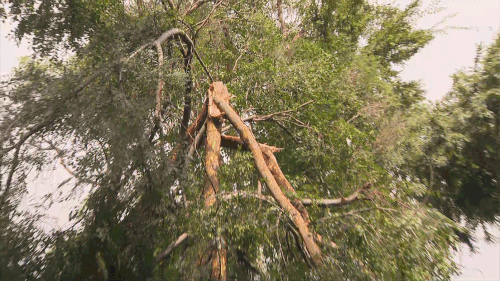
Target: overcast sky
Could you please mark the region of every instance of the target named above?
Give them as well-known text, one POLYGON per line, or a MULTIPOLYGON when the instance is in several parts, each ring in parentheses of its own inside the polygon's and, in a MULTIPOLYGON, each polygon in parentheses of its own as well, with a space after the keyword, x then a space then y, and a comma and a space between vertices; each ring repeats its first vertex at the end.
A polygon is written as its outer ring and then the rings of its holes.
MULTIPOLYGON (((418 21, 418 26, 425 28, 434 26, 448 16, 456 15, 438 26, 447 31, 437 35, 433 41, 410 60, 404 67, 402 75, 405 80, 421 80, 427 93, 427 98, 431 100, 437 100, 447 93, 451 87, 452 82, 450 75, 461 69, 472 67, 476 53, 477 45, 482 42, 486 46, 490 44, 496 35, 500 33, 500 0, 441 0, 440 6, 446 9, 442 12, 425 17, 418 21)), ((490 244, 481 241, 477 244, 481 253, 471 256, 467 248, 463 246, 463 252, 457 259, 464 267, 463 274, 454 280, 500 280, 500 246, 498 242, 490 244)), ((25 41, 18 47, 10 40, 6 39, 10 26, 5 23, 0 23, 0 75, 7 75, 18 62, 19 57, 29 55, 28 45, 25 41)), ((48 191, 54 188, 69 176, 61 168, 53 172, 47 172, 39 179, 30 185, 30 193, 33 198, 39 198, 48 191), (46 190, 40 190, 42 186, 46 190)), ((67 218, 70 207, 68 203, 64 205, 58 205, 51 208, 50 213, 57 218, 50 222, 50 227, 59 227, 67 223, 67 218)), ((411 0, 374 0, 375 3, 391 2, 406 6, 411 0)), ((422 0, 424 7, 428 7, 435 3, 435 0, 422 0)), ((496 227, 490 229, 496 237, 500 236, 500 230, 496 227)))

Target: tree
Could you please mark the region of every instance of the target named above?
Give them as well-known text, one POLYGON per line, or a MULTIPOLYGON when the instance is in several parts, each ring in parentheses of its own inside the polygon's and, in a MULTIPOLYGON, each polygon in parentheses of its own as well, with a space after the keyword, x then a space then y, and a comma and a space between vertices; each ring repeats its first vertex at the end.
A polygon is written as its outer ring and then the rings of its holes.
MULTIPOLYGON (((433 208, 414 199, 426 190, 424 184, 396 176, 377 159, 388 155, 384 148, 388 135, 383 126, 423 99, 419 84, 402 82, 394 65, 405 62, 432 38, 432 30, 415 30, 411 21, 421 13, 417 0, 404 9, 372 4, 368 1, 132 1, 59 1, 15 1, 5 10, 18 24, 14 32, 17 39, 30 37, 38 57, 21 65, 2 89, 1 193, 2 207, 16 203, 13 191, 22 191, 32 167, 43 171, 51 161, 58 160, 75 178, 75 188, 87 187, 90 191, 82 208, 71 218, 80 226, 54 233, 41 257, 43 266, 33 277, 46 280, 101 279, 145 280, 150 279, 274 279, 393 280, 449 279, 456 268, 450 254, 459 226, 433 208), (235 127, 224 127, 224 117, 235 127)), ((1 271, 15 271, 11 265, 1 271)))
MULTIPOLYGON (((498 76, 500 64, 499 56, 500 36, 491 44, 484 55, 479 47, 475 67, 469 70, 462 70, 453 75, 453 87, 443 100, 430 108, 422 109, 416 114, 422 116, 419 121, 409 126, 408 135, 402 142, 402 147, 410 148, 415 152, 401 162, 399 173, 403 176, 409 176, 427 185, 431 193, 422 197, 455 222, 465 222, 472 231, 481 225, 488 236, 485 226, 486 223, 498 223, 500 180, 499 162, 500 158, 498 94, 500 84, 498 76)), ((472 247, 470 235, 461 232, 460 237, 472 247)))

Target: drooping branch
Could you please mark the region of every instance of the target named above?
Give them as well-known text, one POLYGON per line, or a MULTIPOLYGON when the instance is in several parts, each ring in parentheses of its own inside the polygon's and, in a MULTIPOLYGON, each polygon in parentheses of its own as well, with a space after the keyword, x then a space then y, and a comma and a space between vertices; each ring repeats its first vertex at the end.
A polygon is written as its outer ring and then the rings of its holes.
MULTIPOLYGON (((362 199, 359 195, 364 193, 362 192, 358 191, 347 197, 343 198, 329 199, 309 199, 307 198, 299 199, 304 206, 310 206, 314 204, 320 207, 329 207, 340 206, 355 202, 362 199), (356 196, 356 199, 346 199, 356 196)), ((269 203, 273 203, 274 201, 272 196, 267 196, 257 193, 251 193, 243 191, 235 191, 228 193, 220 193, 220 198, 227 201, 236 198, 255 198, 269 203)), ((371 198, 367 197, 362 200, 371 200, 371 198)))
MULTIPOLYGON (((63 151, 56 146, 53 142, 43 138, 43 141, 47 143, 49 146, 48 148, 44 148, 38 145, 33 144, 29 144, 32 146, 38 149, 43 150, 52 150, 56 152, 57 156, 62 167, 72 176, 80 182, 90 184, 94 186, 98 183, 91 180, 83 178, 76 173, 76 172, 69 168, 63 158, 63 151)), ((105 153, 103 157, 106 157, 105 153)), ((109 162, 108 165, 109 167, 109 162)))
MULTIPOLYGON (((253 154, 257 168, 264 180, 272 195, 279 205, 289 214, 291 219, 298 230, 314 263, 318 265, 322 263, 321 253, 320 249, 314 240, 313 236, 299 211, 294 207, 288 198, 284 195, 274 177, 266 164, 260 147, 252 133, 233 109, 224 99, 217 95, 214 96, 215 103, 221 111, 225 113, 226 118, 231 122, 238 132, 243 140, 249 147, 253 154)), ((211 83, 216 87, 225 87, 221 82, 211 83)))
POLYGON ((53 113, 43 121, 31 128, 27 133, 23 134, 17 143, 10 147, 5 148, 1 150, 0 155, 0 157, 2 157, 7 153, 13 149, 16 148, 21 147, 29 137, 43 129, 46 126, 51 123, 54 117, 55 117, 53 113))
POLYGON ((191 61, 192 61, 194 45, 188 45, 187 51, 182 51, 184 58, 184 70, 186 74, 185 88, 184 99, 184 106, 183 115, 180 128, 180 134, 181 139, 182 139, 188 127, 191 113, 191 94, 193 86, 191 71, 191 61))
POLYGON ((176 240, 177 241, 172 242, 163 252, 156 257, 156 261, 158 262, 168 257, 175 249, 186 241, 189 237, 190 236, 186 233, 183 233, 183 234, 179 236, 176 240))
MULTIPOLYGON (((161 115, 162 94, 162 91, 164 82, 160 73, 156 94, 156 103, 155 116, 156 122, 159 122, 161 115)), ((161 68, 163 66, 164 60, 163 51, 161 45, 158 43, 156 43, 155 46, 157 50, 158 54, 158 66, 161 68)))

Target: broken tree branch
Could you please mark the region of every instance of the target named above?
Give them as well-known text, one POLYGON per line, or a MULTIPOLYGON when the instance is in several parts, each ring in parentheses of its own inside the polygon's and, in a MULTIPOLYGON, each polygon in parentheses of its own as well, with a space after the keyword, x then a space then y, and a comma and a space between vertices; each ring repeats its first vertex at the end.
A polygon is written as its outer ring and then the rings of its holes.
POLYGON ((231 122, 238 132, 245 143, 247 143, 254 156, 255 163, 259 172, 265 181, 274 198, 278 203, 289 215, 294 224, 298 229, 314 264, 318 265, 322 264, 321 251, 313 238, 313 236, 299 211, 294 207, 288 198, 284 195, 274 177, 265 162, 264 157, 258 143, 252 133, 238 115, 226 101, 217 95, 214 95, 213 99, 220 110, 224 112, 227 119, 231 122))

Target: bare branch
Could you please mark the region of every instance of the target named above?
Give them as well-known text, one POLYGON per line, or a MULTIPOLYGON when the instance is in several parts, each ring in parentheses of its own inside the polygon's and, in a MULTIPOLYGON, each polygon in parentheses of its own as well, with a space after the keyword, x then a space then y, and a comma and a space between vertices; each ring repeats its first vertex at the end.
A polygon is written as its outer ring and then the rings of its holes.
POLYGON ((319 206, 329 207, 330 206, 339 206, 349 204, 358 200, 370 200, 373 198, 367 197, 361 197, 367 192, 365 191, 371 188, 371 183, 368 183, 363 186, 363 188, 346 197, 339 198, 333 199, 317 199, 319 200, 311 199, 302 199, 302 203, 307 206, 315 204, 319 206))
POLYGON ((287 30, 285 22, 283 16, 282 0, 277 0, 277 7, 278 19, 280 23, 282 33, 283 33, 286 38, 287 35, 287 30))
POLYGON ((222 0, 220 1, 219 1, 214 5, 212 9, 209 13, 207 17, 203 20, 201 21, 196 24, 197 30, 196 34, 207 22, 208 22, 215 11, 222 3, 224 1, 222 0))
MULTIPOLYGON (((314 100, 310 100, 294 109, 284 110, 286 111, 275 112, 267 115, 261 116, 263 115, 255 115, 247 117, 242 119, 243 122, 249 122, 266 121, 271 119, 275 116, 280 115, 284 115, 298 110, 310 104, 315 102, 314 100)), ((232 126, 227 126, 222 129, 222 132, 229 130, 232 126)))
POLYGON ((158 262, 168 257, 172 252, 174 250, 183 243, 189 238, 189 235, 186 233, 184 233, 178 237, 177 240, 170 244, 167 248, 165 248, 167 249, 157 256, 156 261, 158 262))

